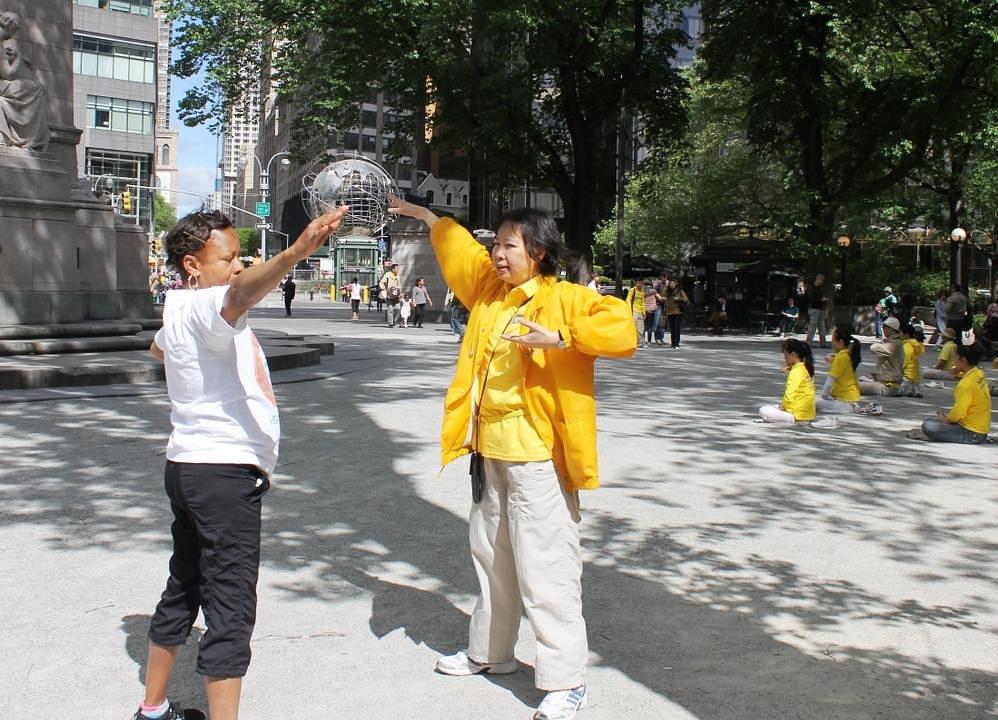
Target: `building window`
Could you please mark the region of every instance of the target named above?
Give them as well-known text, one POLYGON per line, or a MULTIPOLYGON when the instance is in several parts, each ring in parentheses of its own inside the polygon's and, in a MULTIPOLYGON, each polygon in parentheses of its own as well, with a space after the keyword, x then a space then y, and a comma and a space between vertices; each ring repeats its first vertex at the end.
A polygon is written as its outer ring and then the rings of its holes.
POLYGON ((152 4, 153 0, 74 0, 75 4, 94 8, 147 16, 152 16, 152 4))
POLYGON ((166 166, 170 165, 170 151, 168 145, 163 145, 161 152, 161 165, 166 166))
POLYGON ((468 203, 468 198, 467 194, 463 194, 465 195, 462 195, 462 205, 467 207, 468 203))
POLYGON ((432 204, 434 201, 434 191, 432 190, 427 190, 426 195, 426 200, 427 204, 432 204))
POLYGON ((446 205, 448 206, 452 205, 452 193, 447 192, 449 193, 446 193, 446 205))
POLYGON ((154 105, 151 103, 99 96, 87 95, 87 127, 142 134, 149 134, 153 131, 154 113, 154 105))
POLYGON ((74 73, 84 75, 151 84, 155 82, 155 47, 146 46, 81 35, 73 35, 73 61, 74 73))

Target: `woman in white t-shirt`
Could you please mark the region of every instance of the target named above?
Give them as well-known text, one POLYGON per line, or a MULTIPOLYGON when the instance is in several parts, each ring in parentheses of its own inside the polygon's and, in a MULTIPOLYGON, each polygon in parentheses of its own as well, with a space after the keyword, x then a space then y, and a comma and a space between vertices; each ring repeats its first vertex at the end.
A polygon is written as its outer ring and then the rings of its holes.
MULTIPOLYGON (((242 680, 250 660, 250 640, 256 616, 256 585, 259 565, 261 501, 276 463, 281 428, 264 353, 246 322, 247 311, 274 289, 298 262, 309 257, 339 227, 345 208, 313 220, 294 244, 265 263, 243 270, 239 240, 229 220, 220 212, 196 212, 182 218, 166 235, 167 262, 182 274, 186 288, 169 291, 164 302, 163 324, 149 350, 165 364, 173 428, 166 450, 165 486, 173 514, 172 533, 174 545, 169 579, 150 624, 145 696, 133 720, 183 720, 185 714, 167 701, 167 686, 178 651, 182 647, 201 608, 208 628, 199 645, 197 670, 204 678, 212 720, 237 719, 242 680)), ((186 718, 203 717, 196 711, 188 713, 186 718)))
POLYGON ((352 321, 359 320, 359 309, 362 298, 362 288, 357 277, 353 277, 348 288, 352 312, 352 321))

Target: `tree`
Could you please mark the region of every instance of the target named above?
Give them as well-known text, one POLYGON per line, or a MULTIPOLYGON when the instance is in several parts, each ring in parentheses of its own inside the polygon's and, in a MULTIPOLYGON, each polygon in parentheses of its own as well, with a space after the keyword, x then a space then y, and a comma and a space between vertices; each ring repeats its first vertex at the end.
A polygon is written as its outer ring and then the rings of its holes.
POLYGON ((553 187, 566 207, 565 236, 571 248, 588 252, 597 221, 608 216, 613 203, 617 124, 622 109, 641 117, 646 138, 655 143, 668 137, 682 125, 683 82, 670 62, 684 36, 676 26, 676 2, 625 2, 617 0, 536 0, 513 4, 482 0, 443 2, 407 0, 373 3, 321 0, 305 5, 287 0, 171 0, 171 16, 178 21, 179 75, 188 77, 204 65, 209 83, 188 93, 180 104, 184 122, 219 121, 265 66, 281 96, 295 103, 297 149, 334 127, 348 128, 357 124, 358 102, 372 85, 385 91, 394 107, 413 110, 398 114, 396 131, 416 145, 425 139, 438 148, 469 152, 473 177, 480 175, 502 187, 530 185, 553 187))
POLYGON ((255 256, 261 247, 260 235, 257 229, 240 227, 234 229, 240 241, 240 257, 255 256))
MULTIPOLYGON (((722 235, 731 234, 733 228, 753 228, 773 237, 785 237, 806 215, 806 205, 794 180, 771 154, 755 150, 747 140, 744 114, 747 95, 745 87, 735 81, 709 81, 702 78, 694 65, 687 104, 688 130, 681 142, 657 148, 650 161, 629 179, 624 214, 625 236, 633 254, 648 253, 673 266, 679 266, 692 254, 722 235)), ((611 253, 616 230, 614 221, 602 224, 597 236, 598 245, 611 253)))
POLYGON ((177 218, 176 211, 164 197, 162 193, 154 192, 154 229, 157 235, 166 231, 173 227, 177 222, 177 218))
POLYGON ((862 202, 894 186, 924 162, 934 138, 951 138, 974 124, 993 98, 998 41, 994 0, 940 0, 930 3, 901 0, 714 0, 704 5, 708 28, 703 53, 709 78, 740 78, 750 89, 747 118, 750 141, 757 147, 774 152, 798 176, 807 193, 808 220, 804 235, 811 244, 828 243, 835 233, 838 213, 849 203, 862 202))

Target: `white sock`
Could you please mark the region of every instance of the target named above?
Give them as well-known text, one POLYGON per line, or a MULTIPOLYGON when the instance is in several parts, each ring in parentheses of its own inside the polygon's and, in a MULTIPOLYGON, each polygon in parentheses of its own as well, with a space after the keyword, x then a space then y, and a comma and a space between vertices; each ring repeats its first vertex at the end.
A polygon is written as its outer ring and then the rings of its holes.
POLYGON ((160 718, 166 713, 169 708, 170 704, 167 698, 161 705, 155 708, 151 708, 144 703, 142 704, 141 709, 142 714, 147 717, 153 719, 160 718))

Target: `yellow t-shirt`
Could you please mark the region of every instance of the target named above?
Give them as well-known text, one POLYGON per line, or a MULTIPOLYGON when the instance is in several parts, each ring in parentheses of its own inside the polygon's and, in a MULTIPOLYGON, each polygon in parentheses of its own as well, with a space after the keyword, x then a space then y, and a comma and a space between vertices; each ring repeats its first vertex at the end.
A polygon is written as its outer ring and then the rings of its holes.
POLYGON ((938 356, 938 360, 944 363, 942 370, 953 371, 955 367, 955 363, 957 356, 957 346, 955 342, 951 340, 945 342, 942 347, 938 356))
POLYGON ((795 420, 802 421, 813 420, 816 416, 815 388, 813 380, 803 362, 799 362, 790 369, 786 382, 785 391, 781 403, 781 408, 794 416, 795 420))
POLYGON ((903 368, 904 378, 913 383, 920 383, 922 378, 920 366, 920 357, 925 351, 924 345, 915 338, 910 338, 903 341, 904 354, 905 358, 903 368))
POLYGON ((834 380, 831 392, 833 399, 845 402, 858 402, 860 398, 860 392, 850 355, 849 350, 845 349, 836 352, 830 365, 828 373, 834 380))
POLYGON ((966 429, 975 433, 986 434, 990 431, 991 415, 992 410, 989 386, 984 372, 978 367, 973 367, 963 376, 954 389, 954 404, 947 416, 947 420, 952 423, 957 423, 966 429))
POLYGON ((520 334, 520 327, 511 322, 516 315, 527 315, 530 309, 524 306, 537 291, 538 285, 536 278, 510 290, 505 299, 485 309, 493 317, 483 319, 483 326, 491 329, 486 352, 491 358, 482 377, 478 378, 480 401, 474 447, 486 457, 513 462, 541 461, 551 459, 551 450, 547 448, 530 420, 523 388, 524 366, 524 351, 517 345, 500 337, 505 334, 520 334))

